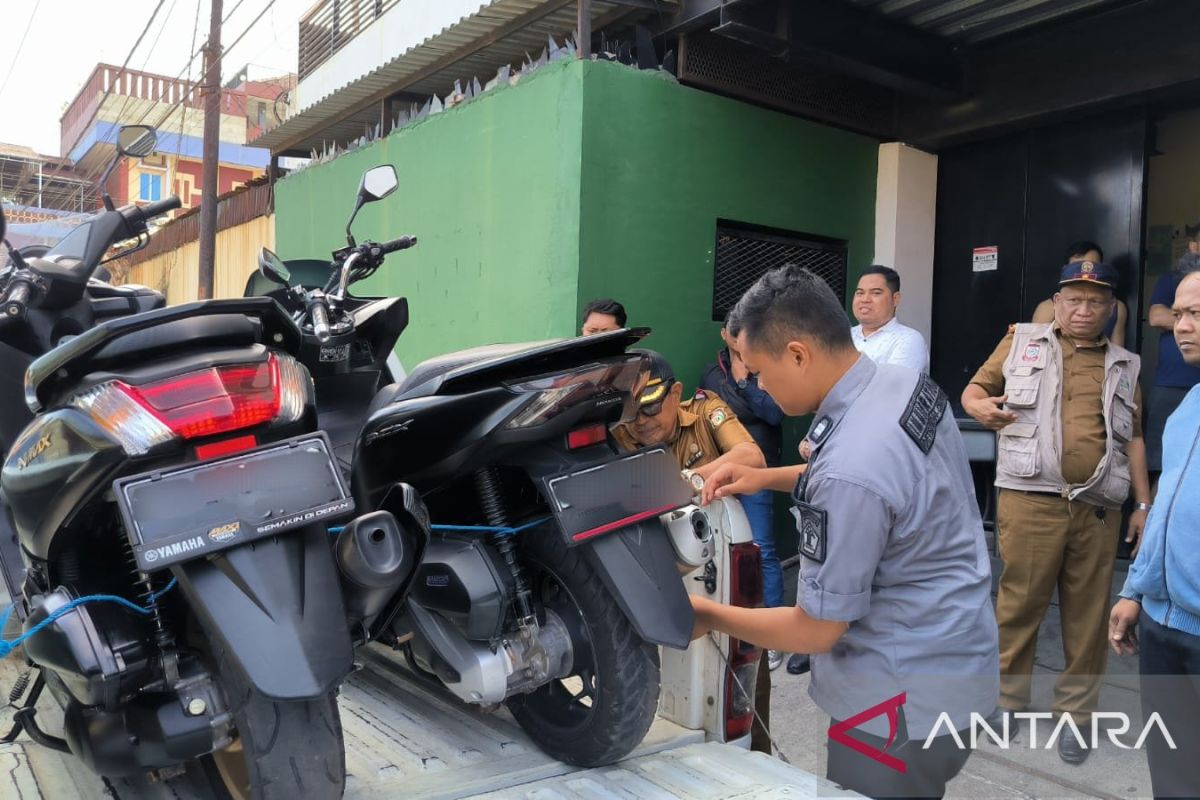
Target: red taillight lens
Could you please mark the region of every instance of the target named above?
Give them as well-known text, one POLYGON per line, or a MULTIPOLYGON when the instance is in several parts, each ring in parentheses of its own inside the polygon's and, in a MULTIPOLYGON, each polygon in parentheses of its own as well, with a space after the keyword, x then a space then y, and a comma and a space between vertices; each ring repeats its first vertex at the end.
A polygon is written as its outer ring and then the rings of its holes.
POLYGON ((602 443, 606 441, 607 435, 606 428, 603 423, 568 432, 568 449, 574 450, 602 443))
POLYGON ((257 438, 253 435, 246 435, 197 446, 195 450, 197 459, 204 460, 233 454, 253 449, 257 446, 257 438))
POLYGON ((309 407, 312 390, 311 379, 306 369, 289 355, 271 353, 264 363, 233 365, 200 370, 150 384, 132 386, 117 380, 109 381, 82 392, 71 399, 70 404, 85 413, 130 455, 142 455, 161 445, 179 438, 193 439, 251 427, 268 421, 295 422, 301 419, 309 407))
POLYGON ((192 439, 243 429, 271 421, 279 414, 282 397, 278 360, 273 354, 264 363, 211 368, 136 387, 118 383, 118 388, 182 438, 192 439))
MULTIPOLYGON (((725 726, 726 740, 731 741, 750 733, 753 724, 755 684, 762 654, 761 649, 731 637, 729 641, 731 668, 725 672, 725 726)), ((760 550, 754 542, 732 545, 730 552, 730 604, 745 607, 758 607, 762 605, 763 593, 760 550)))
POLYGON ((733 545, 730 552, 731 564, 731 604, 743 607, 760 607, 763 601, 763 585, 761 565, 761 555, 758 545, 751 542, 733 545))

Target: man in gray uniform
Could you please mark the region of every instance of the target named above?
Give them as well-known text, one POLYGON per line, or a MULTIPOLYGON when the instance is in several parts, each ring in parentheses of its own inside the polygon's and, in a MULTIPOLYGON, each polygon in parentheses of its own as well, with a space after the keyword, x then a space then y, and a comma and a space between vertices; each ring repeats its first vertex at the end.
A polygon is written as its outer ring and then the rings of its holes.
POLYGON ((990 596, 990 566, 964 445, 943 391, 925 375, 861 358, 851 341, 844 309, 822 279, 805 269, 786 267, 763 276, 744 296, 733 313, 737 350, 763 387, 789 416, 816 415, 808 436, 814 448, 809 466, 762 469, 729 464, 712 473, 705 486, 705 499, 770 489, 792 491, 803 559, 796 608, 737 608, 694 597, 698 636, 713 628, 765 648, 813 653, 810 695, 832 718, 826 776, 843 786, 873 797, 939 797, 970 755, 951 734, 969 729, 972 712, 986 717, 996 706, 998 691, 997 631, 990 596))

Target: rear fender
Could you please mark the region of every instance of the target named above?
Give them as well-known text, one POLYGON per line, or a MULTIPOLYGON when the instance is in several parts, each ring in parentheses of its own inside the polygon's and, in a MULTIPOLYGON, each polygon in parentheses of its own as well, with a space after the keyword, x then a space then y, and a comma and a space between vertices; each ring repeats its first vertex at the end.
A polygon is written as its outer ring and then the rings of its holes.
MULTIPOLYGON (((666 528, 658 518, 651 518, 584 541, 575 546, 585 557, 639 636, 649 643, 683 649, 689 646, 694 622, 694 613, 678 570, 673 546, 666 528)), ((523 452, 521 465, 536 486, 542 486, 544 478, 587 465, 580 457, 549 445, 543 445, 523 452)), ((596 448, 591 457, 612 458, 612 452, 596 448)))
POLYGON ((339 579, 325 526, 314 524, 296 531, 227 550, 210 557, 171 567, 187 600, 213 645, 223 648, 259 693, 276 700, 304 700, 322 697, 335 688, 352 668, 352 648, 339 579))
POLYGON ((640 637, 649 643, 681 649, 688 648, 694 625, 694 612, 676 565, 673 547, 662 523, 656 519, 636 524, 578 546, 640 637))

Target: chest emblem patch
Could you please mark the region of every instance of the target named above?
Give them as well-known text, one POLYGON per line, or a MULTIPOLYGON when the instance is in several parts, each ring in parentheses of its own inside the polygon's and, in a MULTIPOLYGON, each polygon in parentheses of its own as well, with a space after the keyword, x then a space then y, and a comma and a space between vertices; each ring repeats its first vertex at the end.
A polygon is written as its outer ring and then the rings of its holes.
POLYGON ((1027 344, 1021 358, 1022 362, 1027 363, 1032 363, 1037 362, 1040 358, 1042 344, 1035 342, 1027 344))

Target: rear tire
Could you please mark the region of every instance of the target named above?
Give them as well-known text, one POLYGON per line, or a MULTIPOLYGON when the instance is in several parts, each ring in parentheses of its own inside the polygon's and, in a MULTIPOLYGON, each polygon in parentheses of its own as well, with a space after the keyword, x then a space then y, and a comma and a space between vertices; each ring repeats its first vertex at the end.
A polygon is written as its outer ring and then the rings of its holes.
POLYGON ((314 701, 274 701, 256 692, 224 650, 214 645, 212 655, 219 682, 225 692, 236 727, 236 738, 229 747, 201 759, 201 766, 210 790, 219 798, 241 800, 332 800, 343 797, 345 782, 344 742, 335 690, 314 701))
POLYGON ((541 527, 525 536, 521 549, 534 599, 557 612, 571 630, 575 654, 572 676, 542 686, 528 694, 508 698, 508 707, 525 732, 548 754, 567 763, 588 767, 607 765, 625 757, 643 740, 655 716, 660 690, 660 662, 657 648, 640 639, 604 585, 578 549, 567 548, 555 527, 541 527))

